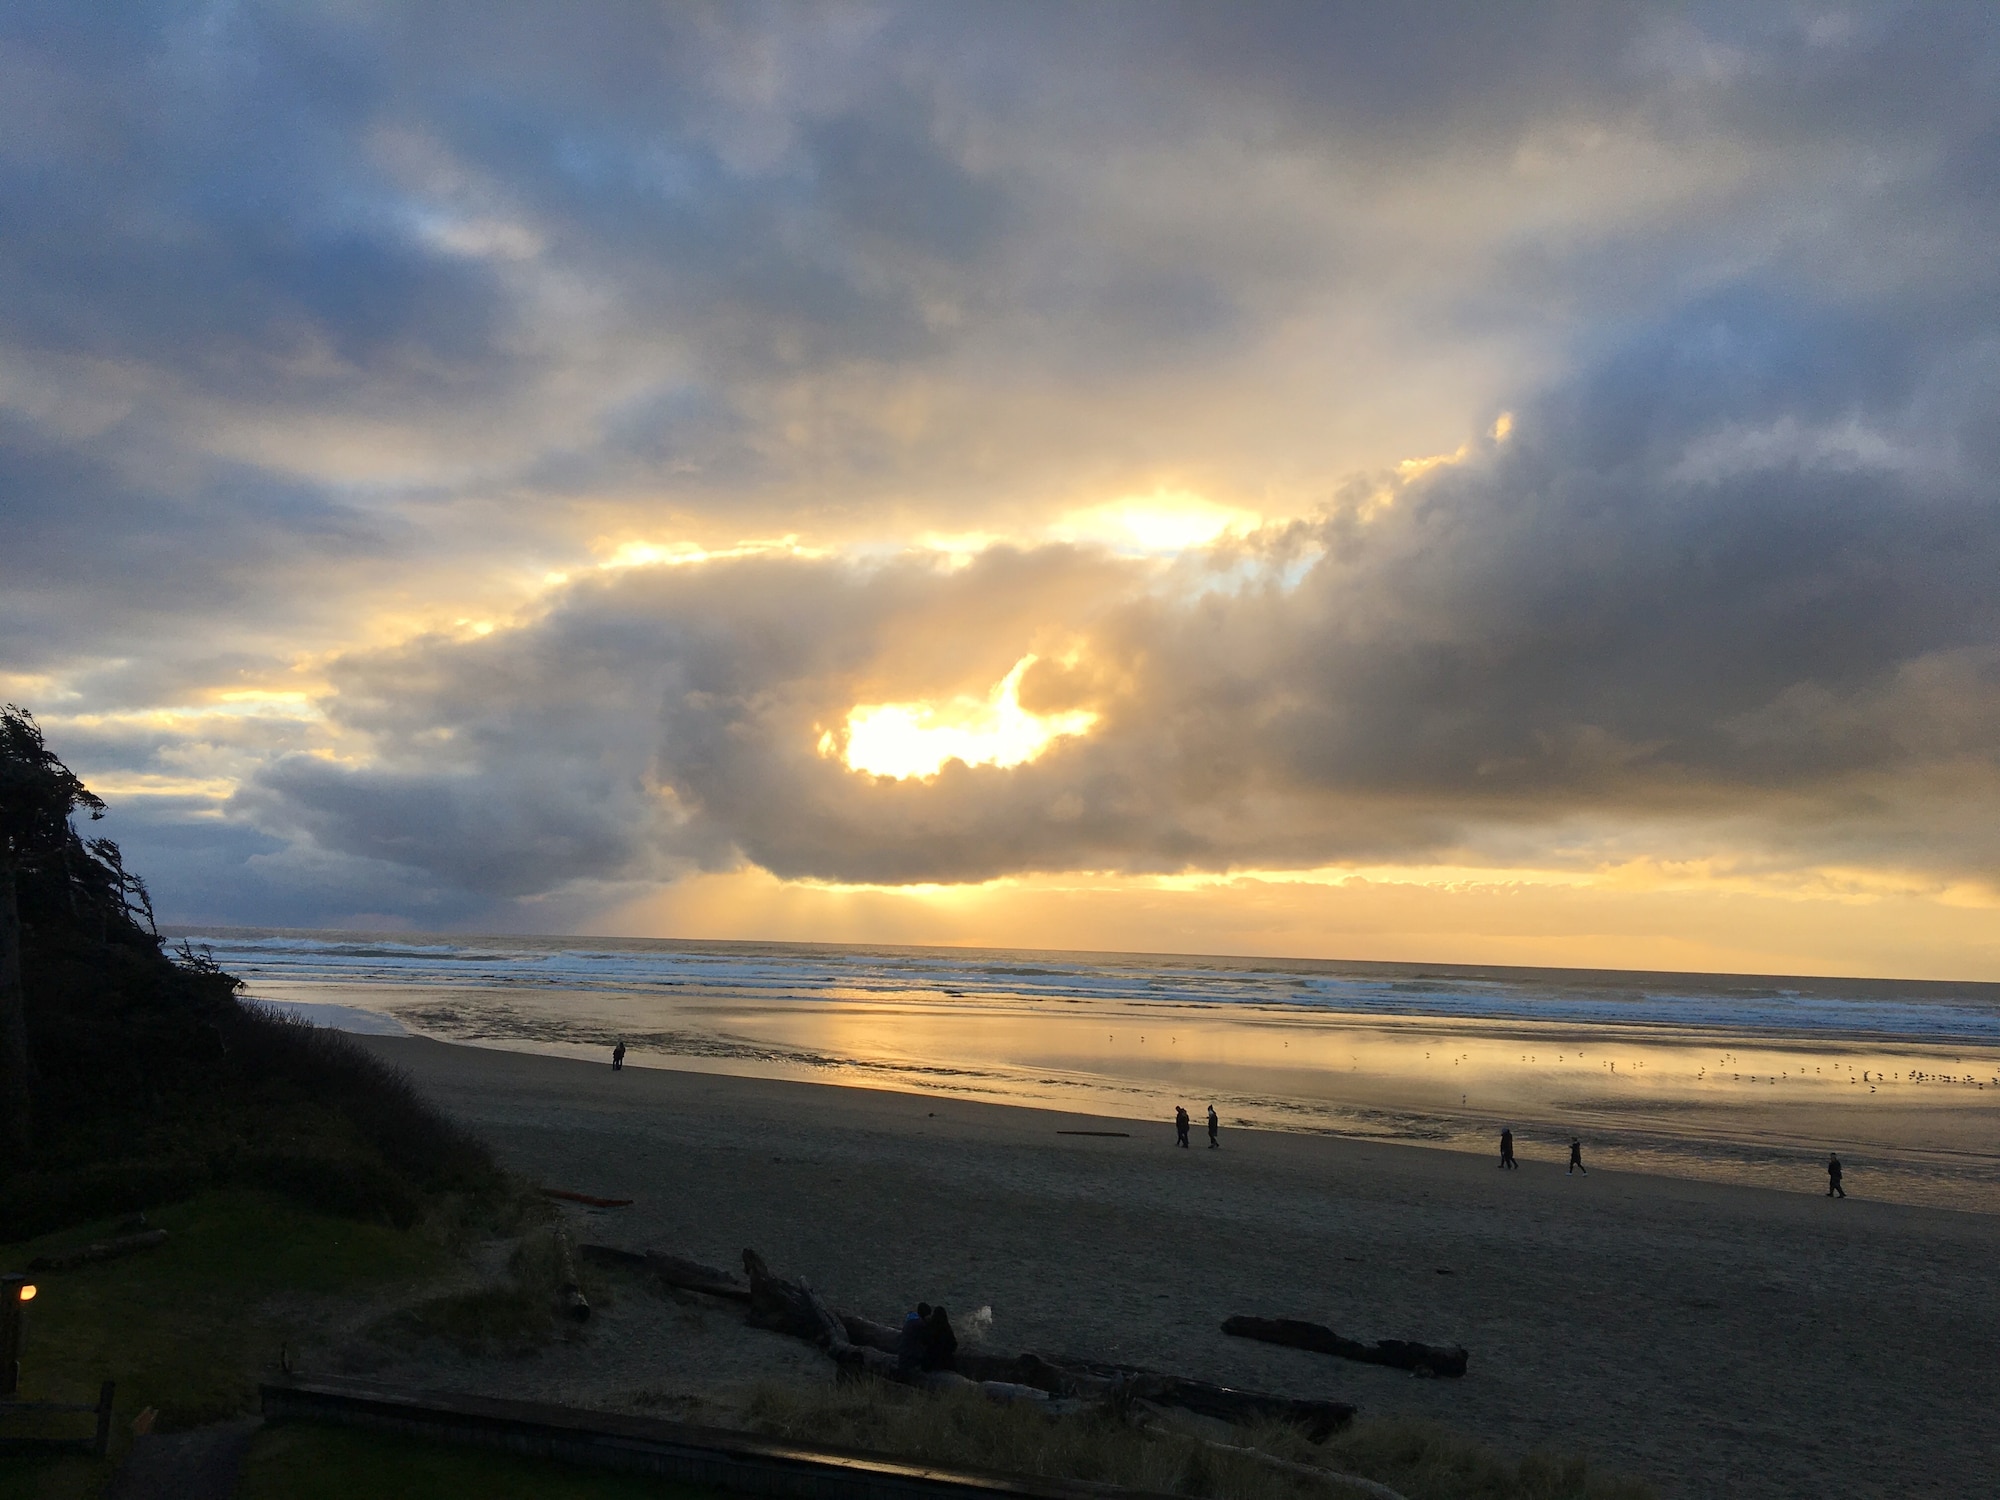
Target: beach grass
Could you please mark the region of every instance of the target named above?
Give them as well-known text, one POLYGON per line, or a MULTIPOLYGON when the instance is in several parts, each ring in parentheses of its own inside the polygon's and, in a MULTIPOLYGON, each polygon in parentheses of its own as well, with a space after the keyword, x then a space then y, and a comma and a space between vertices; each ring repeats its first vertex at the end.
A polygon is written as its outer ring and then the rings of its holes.
POLYGON ((1516 1461, 1439 1425, 1396 1419, 1362 1419, 1323 1444, 1312 1444, 1294 1428, 1231 1429, 1222 1442, 1177 1428, 1136 1427, 1100 1414, 1052 1416, 1031 1404, 1000 1404, 971 1389, 935 1394, 872 1381, 827 1386, 759 1385, 743 1408, 748 1426, 767 1435, 852 1447, 945 1464, 1090 1482, 1206 1500, 1331 1500, 1361 1493, 1343 1474, 1384 1484, 1410 1500, 1652 1500, 1653 1490, 1642 1483, 1600 1471, 1580 1456, 1533 1453, 1516 1461), (1252 1453, 1321 1471, 1310 1476, 1261 1461, 1252 1453))
MULTIPOLYGON (((556 1338, 562 1330, 556 1315, 554 1294, 561 1284, 550 1225, 537 1225, 523 1233, 509 1259, 506 1280, 442 1294, 392 1311, 368 1327, 368 1337, 379 1343, 406 1347, 437 1340, 470 1357, 502 1358, 523 1356, 556 1338)), ((587 1267, 578 1267, 579 1284, 593 1308, 609 1307, 613 1295, 608 1285, 587 1267)))

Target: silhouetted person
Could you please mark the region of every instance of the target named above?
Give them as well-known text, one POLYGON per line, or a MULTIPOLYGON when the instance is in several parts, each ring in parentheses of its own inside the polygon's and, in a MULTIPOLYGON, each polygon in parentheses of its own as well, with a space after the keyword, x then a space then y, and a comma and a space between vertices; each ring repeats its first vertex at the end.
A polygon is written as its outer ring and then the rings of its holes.
POLYGON ((1209 1139, 1209 1149, 1219 1149, 1219 1117, 1212 1103, 1207 1110, 1207 1128, 1209 1139))
POLYGON ((1584 1171, 1587 1176, 1587 1171, 1582 1162, 1580 1139, 1573 1137, 1571 1142, 1568 1172, 1584 1171))
POLYGON ((953 1369, 958 1342, 944 1305, 932 1307, 928 1321, 923 1368, 932 1371, 953 1369))
POLYGON ((1517 1169, 1518 1164, 1515 1157, 1514 1142, 1511 1128, 1503 1128, 1500 1139, 1500 1160, 1499 1165, 1501 1169, 1517 1169))
POLYGON ((612 1064, 614 1071, 621 1070, 626 1053, 626 1047, 621 1037, 613 1049, 612 1064))
POLYGON ((1175 1122, 1177 1137, 1177 1145, 1184 1148, 1189 1147, 1190 1118, 1184 1107, 1176 1105, 1175 1122))
POLYGON ((899 1333, 897 1357, 899 1371, 910 1373, 923 1367, 927 1355, 930 1336, 930 1321, 932 1310, 929 1304, 920 1302, 914 1311, 906 1315, 899 1333))
POLYGON ((1829 1156, 1827 1170, 1829 1183, 1827 1196, 1844 1198, 1846 1194, 1842 1185, 1843 1167, 1836 1153, 1829 1156))

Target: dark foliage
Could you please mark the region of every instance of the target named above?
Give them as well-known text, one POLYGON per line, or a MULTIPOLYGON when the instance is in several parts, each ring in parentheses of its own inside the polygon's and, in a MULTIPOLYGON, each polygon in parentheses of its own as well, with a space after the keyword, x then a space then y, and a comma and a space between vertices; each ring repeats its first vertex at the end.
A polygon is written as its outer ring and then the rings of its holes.
POLYGON ((494 1191, 500 1177, 486 1148, 423 1101, 404 1078, 340 1034, 270 1015, 238 1001, 239 982, 199 952, 165 952, 152 923, 148 893, 109 840, 84 840, 69 823, 70 812, 103 808, 43 745, 31 718, 11 706, 0 714, 0 832, 11 852, 20 923, 19 961, 33 1117, 32 1146, 0 1163, 0 1241, 26 1238, 78 1219, 153 1206, 217 1184, 257 1185, 283 1191, 324 1210, 408 1226, 433 1194, 494 1191))

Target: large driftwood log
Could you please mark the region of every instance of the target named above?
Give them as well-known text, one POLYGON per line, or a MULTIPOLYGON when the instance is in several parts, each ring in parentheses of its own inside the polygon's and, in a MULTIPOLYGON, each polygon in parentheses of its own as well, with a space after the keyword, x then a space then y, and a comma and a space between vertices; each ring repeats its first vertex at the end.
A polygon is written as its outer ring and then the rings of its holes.
POLYGON ((1468 1354, 1464 1347, 1431 1345, 1403 1340, 1378 1340, 1373 1345, 1341 1336, 1329 1327, 1301 1320, 1285 1318, 1274 1319, 1239 1315, 1228 1318, 1221 1326, 1225 1334, 1279 1344, 1357 1361, 1414 1371, 1419 1374, 1459 1378, 1467 1372, 1468 1354))
POLYGON ((635 1272, 654 1274, 664 1285, 739 1302, 748 1302, 750 1295, 748 1287, 731 1272, 660 1251, 636 1251, 588 1242, 579 1246, 578 1251, 586 1260, 635 1272))
POLYGON ((851 1314, 840 1314, 841 1321, 850 1342, 855 1346, 894 1355, 900 1351, 900 1330, 851 1314))
POLYGON ((748 1321, 754 1325, 803 1338, 840 1358, 854 1347, 841 1320, 803 1281, 793 1282, 775 1276, 757 1252, 747 1247, 743 1252, 743 1262, 750 1285, 748 1321))
POLYGON ((645 1256, 646 1267, 665 1284, 729 1300, 748 1303, 751 1290, 733 1273, 674 1255, 650 1250, 645 1256))
MULTIPOLYGON (((1032 1353, 1004 1356, 981 1353, 961 1347, 954 1354, 951 1371, 974 1383, 1028 1386, 1050 1396, 1097 1395, 1108 1389, 1110 1382, 1053 1364, 1032 1353)), ((852 1345, 895 1357, 901 1353, 900 1330, 851 1314, 838 1315, 852 1345)))
POLYGON ((653 1270, 667 1284, 746 1302, 749 1324, 805 1339, 828 1352, 846 1375, 866 1375, 931 1388, 971 1381, 995 1399, 1139 1401, 1187 1410, 1236 1424, 1275 1421, 1298 1426, 1316 1442, 1350 1422, 1356 1409, 1347 1403, 1297 1399, 1241 1390, 1135 1368, 1072 1358, 1050 1359, 1031 1352, 1005 1356, 958 1349, 951 1372, 905 1370, 902 1366, 900 1329, 833 1310, 804 1282, 777 1277, 753 1248, 742 1252, 748 1288, 728 1272, 660 1252, 635 1252, 595 1245, 582 1247, 585 1255, 603 1263, 653 1270))

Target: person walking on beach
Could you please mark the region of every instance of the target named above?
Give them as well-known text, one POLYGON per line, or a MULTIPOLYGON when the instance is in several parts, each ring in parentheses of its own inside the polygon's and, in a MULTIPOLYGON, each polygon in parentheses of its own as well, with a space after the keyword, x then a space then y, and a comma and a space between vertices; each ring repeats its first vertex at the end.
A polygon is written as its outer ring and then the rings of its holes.
POLYGON ((1500 1168, 1504 1170, 1518 1169, 1518 1165, 1515 1156, 1513 1135, 1510 1127, 1503 1129, 1500 1139, 1500 1168))
POLYGON ((1209 1149, 1219 1149, 1219 1117, 1212 1103, 1207 1109, 1207 1127, 1209 1139, 1209 1149))
POLYGON ((623 1039, 620 1038, 614 1048, 612 1056, 612 1066, 614 1071, 621 1070, 626 1053, 626 1049, 623 1039))
POLYGON ((1583 1165, 1579 1138, 1572 1137, 1568 1172, 1572 1173, 1582 1171, 1587 1175, 1587 1170, 1583 1165))
POLYGON ((1177 1146, 1184 1148, 1189 1147, 1190 1117, 1184 1107, 1177 1104, 1175 1114, 1175 1121, 1177 1136, 1177 1146))
POLYGON ((1837 1154, 1830 1154, 1827 1169, 1829 1183, 1827 1196, 1845 1198, 1846 1194, 1842 1185, 1843 1168, 1837 1154))

